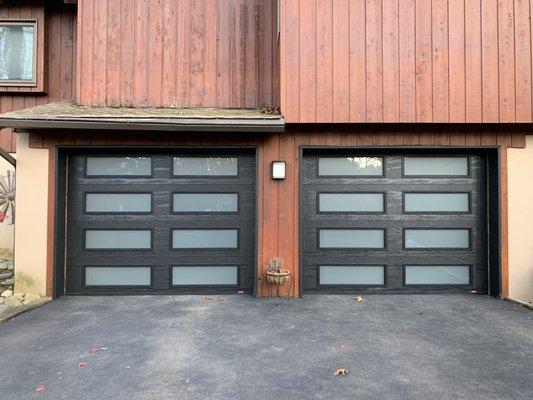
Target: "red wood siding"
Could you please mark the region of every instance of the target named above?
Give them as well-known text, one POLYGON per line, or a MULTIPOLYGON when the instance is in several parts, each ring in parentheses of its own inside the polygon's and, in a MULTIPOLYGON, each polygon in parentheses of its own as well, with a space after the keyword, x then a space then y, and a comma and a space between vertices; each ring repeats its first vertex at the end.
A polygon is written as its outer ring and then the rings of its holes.
MULTIPOLYGON (((0 19, 37 18, 39 27, 44 27, 47 36, 44 63, 47 81, 47 89, 45 94, 34 94, 25 92, 15 93, 7 93, 0 90, 0 113, 7 112, 59 100, 70 100, 75 98, 75 85, 76 19, 76 7, 69 7, 47 6, 44 11, 42 1, 30 0, 25 2, 12 2, 0 4, 0 19)), ((0 147, 13 153, 16 149, 16 135, 8 129, 2 129, 0 133, 0 147)))
POLYGON ((85 0, 79 3, 78 50, 78 102, 87 105, 131 106, 138 107, 255 107, 279 104, 279 76, 275 2, 269 0, 85 0))
POLYGON ((287 122, 429 122, 433 123, 532 122, 532 62, 531 18, 533 3, 529 0, 286 0, 281 2, 281 108, 287 122))

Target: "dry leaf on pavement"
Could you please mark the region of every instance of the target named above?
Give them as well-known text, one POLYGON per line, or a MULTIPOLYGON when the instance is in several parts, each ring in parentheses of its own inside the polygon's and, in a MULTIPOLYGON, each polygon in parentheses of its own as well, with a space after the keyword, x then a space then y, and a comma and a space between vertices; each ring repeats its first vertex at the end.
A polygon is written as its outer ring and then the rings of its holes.
POLYGON ((347 375, 348 371, 347 369, 343 368, 342 368, 334 371, 333 375, 336 376, 343 376, 347 375))

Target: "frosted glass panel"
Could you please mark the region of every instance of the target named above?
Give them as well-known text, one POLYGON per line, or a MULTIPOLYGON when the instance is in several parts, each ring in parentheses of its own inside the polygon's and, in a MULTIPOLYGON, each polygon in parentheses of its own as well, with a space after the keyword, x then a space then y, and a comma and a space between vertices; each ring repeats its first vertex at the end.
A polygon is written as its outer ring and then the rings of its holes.
POLYGON ((408 285, 424 284, 428 285, 432 285, 449 284, 447 285, 458 284, 466 285, 470 284, 470 271, 469 266, 405 266, 405 283, 408 285))
POLYGON ((384 248, 384 230, 378 229, 374 230, 351 229, 321 229, 319 234, 320 248, 384 248))
POLYGON ((100 175, 109 176, 151 176, 151 157, 87 157, 87 169, 86 174, 89 176, 96 176, 100 175))
POLYGON ((200 229, 202 230, 174 230, 172 240, 174 250, 175 249, 181 249, 196 248, 200 249, 205 248, 237 248, 238 239, 238 232, 236 229, 218 230, 200 229))
POLYGON ((468 176, 468 157, 404 157, 404 175, 411 176, 468 176))
POLYGON ((319 157, 319 161, 318 168, 320 176, 363 176, 367 175, 374 176, 381 176, 383 173, 383 159, 380 157, 319 157))
POLYGON ((35 25, 13 24, 4 23, 0 25, 0 80, 17 81, 26 81, 30 83, 35 81, 35 66, 34 62, 35 40, 35 25))
POLYGON ((237 193, 177 193, 173 195, 173 212, 234 212, 238 211, 238 197, 237 193))
POLYGON ((405 212, 469 212, 469 193, 405 193, 405 212))
POLYGON ((149 286, 151 283, 151 267, 85 267, 85 286, 149 286))
POLYGON ((319 266, 319 283, 322 285, 384 285, 384 266, 319 266))
POLYGON ((237 266, 174 266, 172 269, 172 285, 237 285, 237 266))
POLYGON ((324 212, 384 212, 384 195, 381 193, 319 193, 319 211, 324 212))
POLYGON ((87 230, 85 233, 85 249, 151 249, 151 230, 87 230))
POLYGON ((112 193, 88 193, 86 196, 86 212, 114 212, 118 213, 137 212, 151 212, 151 194, 143 193, 140 194, 112 193))
POLYGON ((176 176, 236 176, 238 173, 238 157, 173 157, 173 174, 176 176))
POLYGON ((411 229, 407 229, 405 232, 405 248, 455 248, 459 249, 469 248, 470 238, 469 229, 421 229, 417 230, 411 229))

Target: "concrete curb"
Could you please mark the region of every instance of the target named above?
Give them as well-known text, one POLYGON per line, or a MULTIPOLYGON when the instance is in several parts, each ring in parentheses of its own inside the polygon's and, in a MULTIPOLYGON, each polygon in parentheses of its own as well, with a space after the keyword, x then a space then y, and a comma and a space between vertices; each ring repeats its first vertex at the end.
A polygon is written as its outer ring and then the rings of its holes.
POLYGON ((21 314, 31 310, 39 307, 53 300, 50 298, 44 298, 32 304, 25 305, 11 309, 8 309, 6 313, 0 316, 0 324, 21 314))

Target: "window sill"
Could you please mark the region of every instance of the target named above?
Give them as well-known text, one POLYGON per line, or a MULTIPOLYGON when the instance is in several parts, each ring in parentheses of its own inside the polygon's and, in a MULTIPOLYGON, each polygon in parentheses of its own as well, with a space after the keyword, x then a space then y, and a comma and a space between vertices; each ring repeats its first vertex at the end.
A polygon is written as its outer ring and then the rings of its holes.
POLYGON ((40 87, 34 84, 30 84, 26 85, 22 84, 18 85, 19 84, 0 84, 0 93, 16 93, 21 94, 25 93, 36 94, 46 94, 46 90, 42 87, 40 87))

